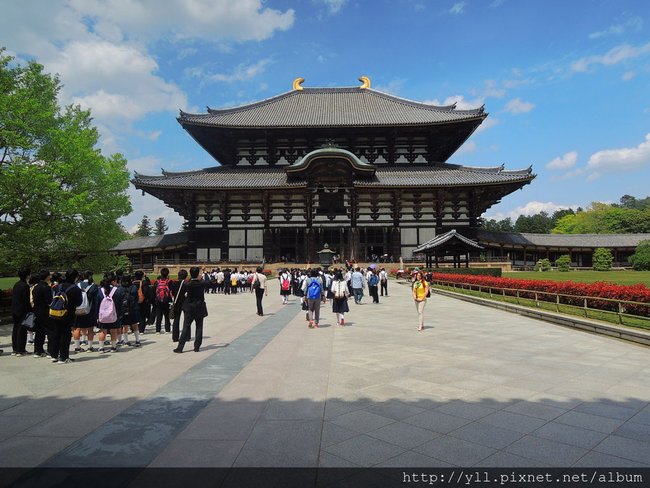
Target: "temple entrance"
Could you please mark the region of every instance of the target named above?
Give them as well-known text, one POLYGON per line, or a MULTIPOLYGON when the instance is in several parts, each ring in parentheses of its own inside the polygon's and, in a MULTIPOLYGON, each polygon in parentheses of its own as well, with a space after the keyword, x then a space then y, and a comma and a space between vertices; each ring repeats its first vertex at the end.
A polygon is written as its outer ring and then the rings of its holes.
POLYGON ((383 246, 366 246, 366 260, 369 262, 379 262, 384 254, 384 250, 383 246))

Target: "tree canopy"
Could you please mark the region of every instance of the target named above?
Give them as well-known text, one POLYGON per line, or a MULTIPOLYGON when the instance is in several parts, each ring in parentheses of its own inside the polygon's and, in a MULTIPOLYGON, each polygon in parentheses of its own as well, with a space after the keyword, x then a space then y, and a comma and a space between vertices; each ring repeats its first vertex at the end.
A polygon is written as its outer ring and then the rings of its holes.
POLYGON ((141 221, 138 225, 138 227, 134 235, 136 237, 149 237, 152 233, 152 229, 149 217, 146 215, 144 215, 141 221))
POLYGON ((42 66, 32 61, 23 66, 15 64, 13 59, 0 48, 0 270, 8 270, 22 265, 60 267, 72 265, 101 268, 106 266, 109 249, 125 237, 126 233, 117 220, 131 212, 131 205, 126 191, 130 182, 125 158, 118 154, 105 157, 97 147, 100 135, 92 123, 90 112, 73 105, 60 108, 57 99, 61 86, 58 77, 44 73, 42 66))
POLYGON ((160 217, 155 220, 154 225, 154 235, 164 235, 168 228, 164 217, 160 217))
POLYGON ((571 209, 563 209, 556 211, 551 215, 543 211, 530 216, 520 215, 513 225, 511 218, 507 218, 499 221, 493 219, 483 222, 483 228, 490 231, 528 233, 591 234, 615 234, 638 233, 650 233, 650 197, 639 199, 629 195, 624 195, 617 204, 595 202, 585 209, 579 208, 575 211, 571 209))

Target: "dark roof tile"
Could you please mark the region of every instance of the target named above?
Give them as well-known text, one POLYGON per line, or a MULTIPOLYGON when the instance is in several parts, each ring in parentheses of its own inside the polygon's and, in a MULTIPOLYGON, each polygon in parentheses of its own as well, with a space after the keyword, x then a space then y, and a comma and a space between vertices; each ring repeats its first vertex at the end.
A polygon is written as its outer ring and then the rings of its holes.
MULTIPOLYGON (((302 178, 295 179, 288 176, 284 167, 255 167, 245 166, 238 167, 220 166, 202 170, 185 172, 163 172, 162 176, 149 176, 136 174, 132 182, 138 188, 209 189, 283 188, 304 186, 306 182, 302 178)), ((457 165, 445 164, 438 166, 410 165, 402 167, 377 167, 375 175, 369 178, 355 177, 354 184, 359 187, 406 187, 438 186, 443 187, 498 184, 502 183, 529 182, 535 177, 529 170, 507 172, 507 171, 496 172, 489 168, 485 171, 477 168, 467 168, 457 165)))
POLYGON ((352 88, 306 88, 285 93, 259 102, 230 109, 209 109, 207 114, 192 114, 181 112, 179 119, 180 124, 227 127, 325 127, 419 125, 424 125, 472 120, 482 121, 487 115, 482 107, 471 110, 456 110, 454 106, 435 106, 405 99, 370 89, 352 88))

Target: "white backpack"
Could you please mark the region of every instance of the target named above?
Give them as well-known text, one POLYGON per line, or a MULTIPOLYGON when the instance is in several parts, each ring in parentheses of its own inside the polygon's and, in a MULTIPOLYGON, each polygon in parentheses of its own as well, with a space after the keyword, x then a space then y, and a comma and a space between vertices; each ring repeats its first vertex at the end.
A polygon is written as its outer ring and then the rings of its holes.
MULTIPOLYGON (((91 304, 88 298, 87 289, 81 287, 79 283, 79 288, 81 289, 82 297, 82 303, 76 308, 75 315, 80 316, 89 315, 91 308, 91 304)), ((93 285, 91 284, 88 288, 89 288, 93 285)))
MULTIPOLYGON (((113 299, 113 295, 114 295, 118 287, 113 287, 110 293, 102 299, 99 309, 98 320, 101 323, 105 324, 109 324, 117 322, 117 313, 113 299)), ((103 289, 101 294, 104 294, 103 289)))

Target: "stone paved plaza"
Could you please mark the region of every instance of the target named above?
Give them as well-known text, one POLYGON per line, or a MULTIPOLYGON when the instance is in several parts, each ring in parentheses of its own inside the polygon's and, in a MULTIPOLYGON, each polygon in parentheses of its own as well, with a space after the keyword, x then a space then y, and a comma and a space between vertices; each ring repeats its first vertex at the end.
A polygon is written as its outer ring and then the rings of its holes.
POLYGON ((73 364, 59 365, 40 358, 8 356, 10 327, 2 327, 0 367, 0 466, 132 466, 227 467, 236 466, 310 467, 585 466, 650 466, 650 349, 441 296, 432 296, 425 310, 425 331, 416 332, 416 312, 406 286, 390 282, 391 295, 374 306, 366 296, 362 306, 351 305, 345 328, 335 325, 330 303, 324 307, 320 329, 308 329, 296 298, 283 307, 275 279, 265 303, 265 317, 256 316, 253 295, 207 295, 210 316, 206 319, 204 347, 199 353, 172 354, 171 336, 146 333, 142 349, 123 348, 115 354, 78 353, 73 364))

